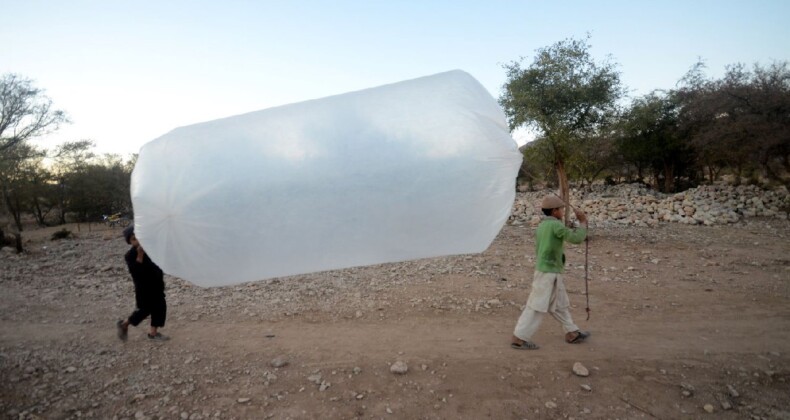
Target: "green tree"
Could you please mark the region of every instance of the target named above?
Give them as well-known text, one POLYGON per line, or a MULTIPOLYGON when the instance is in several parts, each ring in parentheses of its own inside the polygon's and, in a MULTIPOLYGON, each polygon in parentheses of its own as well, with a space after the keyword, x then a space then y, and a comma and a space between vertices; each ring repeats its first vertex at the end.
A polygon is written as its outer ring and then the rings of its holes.
POLYGON ((59 213, 58 214, 60 224, 66 223, 66 214, 69 210, 69 198, 73 196, 69 191, 72 187, 71 182, 74 177, 87 167, 90 161, 95 158, 95 154, 91 149, 96 146, 91 140, 80 140, 60 144, 55 150, 53 157, 54 164, 53 169, 54 178, 57 185, 57 196, 59 213))
POLYGON ((116 156, 105 155, 102 159, 97 159, 68 176, 69 190, 68 197, 69 211, 75 213, 79 221, 89 221, 98 220, 103 215, 118 213, 127 213, 131 209, 130 186, 130 173, 127 165, 116 156))
POLYGON ((755 64, 751 72, 742 64, 727 66, 724 78, 717 80, 706 79, 702 73, 703 66, 698 63, 684 79, 684 83, 676 93, 682 103, 681 124, 697 152, 710 180, 715 180, 722 169, 730 168, 739 180, 745 169, 759 169, 768 179, 788 183, 782 176, 790 172, 790 72, 787 62, 777 62, 765 67, 755 64))
POLYGON ((635 99, 623 118, 619 150, 626 160, 639 168, 641 172, 647 166, 652 170, 656 188, 664 192, 674 192, 679 179, 693 177, 694 154, 679 127, 678 119, 680 108, 678 101, 670 94, 655 91, 640 98, 635 99))
POLYGON ((528 143, 521 147, 523 158, 519 175, 527 179, 530 190, 535 187, 535 182, 539 181, 544 183, 548 186, 557 186, 556 174, 552 161, 551 150, 547 147, 549 143, 539 138, 534 141, 528 143))
POLYGON ((35 191, 33 186, 36 181, 37 171, 37 165, 45 155, 44 151, 25 143, 20 143, 11 148, 6 149, 3 160, 0 160, 0 179, 3 185, 4 191, 3 195, 4 207, 13 220, 13 224, 18 231, 22 231, 22 214, 29 209, 29 205, 35 198, 35 191))
POLYGON ((29 168, 27 175, 27 188, 28 196, 27 207, 29 211, 34 217, 39 226, 49 226, 48 216, 57 206, 57 188, 53 181, 53 176, 51 172, 43 163, 43 159, 34 159, 27 163, 29 168))
MULTIPOLYGON (((546 143, 544 149, 556 171, 559 180, 562 198, 567 202, 569 191, 566 165, 570 157, 579 152, 579 145, 601 134, 611 122, 611 117, 615 114, 617 101, 624 93, 615 64, 608 60, 596 62, 591 55, 589 37, 583 40, 567 39, 537 50, 537 55, 527 69, 518 62, 513 62, 504 66, 507 73, 507 81, 503 87, 504 92, 499 101, 503 107, 511 130, 521 127, 529 127, 539 134, 540 141, 546 143)), ((580 161, 585 157, 577 156, 580 161)))
POLYGON ((616 132, 613 126, 611 129, 606 129, 590 136, 584 142, 580 142, 573 153, 569 156, 567 163, 568 173, 569 179, 577 179, 589 186, 605 171, 613 167, 616 161, 616 132))
MULTIPOLYGON (((63 111, 53 109, 51 100, 46 96, 42 90, 35 87, 32 81, 15 74, 6 74, 0 77, 0 165, 12 166, 17 165, 16 159, 27 159, 28 155, 16 149, 23 146, 30 139, 50 133, 68 120, 63 111)), ((0 177, 0 197, 2 201, 0 205, 0 245, 4 242, 4 229, 10 228, 15 237, 17 252, 23 252, 21 230, 16 223, 12 223, 12 209, 8 207, 11 186, 8 179, 0 177)))

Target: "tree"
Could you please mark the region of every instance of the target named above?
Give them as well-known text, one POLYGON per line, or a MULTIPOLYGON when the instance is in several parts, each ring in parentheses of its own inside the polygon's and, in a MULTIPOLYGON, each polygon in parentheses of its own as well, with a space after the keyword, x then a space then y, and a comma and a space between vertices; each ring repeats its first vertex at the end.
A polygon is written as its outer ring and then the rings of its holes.
MULTIPOLYGON (((51 100, 39 89, 34 86, 32 81, 15 74, 7 74, 0 77, 0 165, 14 165, 13 159, 26 159, 25 154, 14 149, 24 145, 27 140, 47 134, 55 130, 62 124, 68 122, 66 115, 63 111, 53 109, 51 100)), ((4 242, 4 233, 3 226, 10 227, 15 237, 17 252, 23 252, 21 232, 16 225, 11 223, 12 209, 8 207, 11 188, 7 180, 0 178, 0 197, 3 201, 0 205, 0 243, 4 242)))
POLYGON ((24 142, 6 150, 6 159, 0 161, 0 180, 3 186, 3 204, 12 218, 16 230, 22 230, 22 213, 28 210, 30 202, 33 198, 34 193, 32 185, 36 170, 36 161, 44 156, 44 151, 24 142))
POLYGON ((670 94, 655 91, 635 100, 625 114, 621 123, 621 137, 618 145, 622 156, 630 163, 638 167, 640 172, 647 167, 652 169, 656 188, 664 192, 674 192, 679 179, 690 177, 694 159, 693 153, 679 128, 678 119, 680 108, 676 99, 670 94))
POLYGON ((616 132, 613 130, 602 130, 599 133, 592 135, 583 142, 581 142, 569 157, 567 162, 568 172, 569 179, 577 179, 589 186, 605 171, 614 165, 616 153, 615 148, 616 132))
POLYGON ((0 77, 0 159, 5 151, 26 140, 48 134, 59 128, 61 124, 69 121, 63 111, 52 109, 52 101, 45 95, 43 91, 33 86, 33 82, 15 74, 7 74, 0 77))
MULTIPOLYGON (((591 56, 588 38, 583 40, 567 39, 537 50, 537 54, 530 66, 522 69, 520 62, 513 62, 504 66, 507 72, 507 81, 504 86, 504 92, 499 101, 503 107, 511 130, 525 126, 537 131, 548 152, 559 179, 562 197, 567 203, 569 192, 566 164, 569 158, 578 151, 579 144, 601 134, 611 121, 610 117, 615 114, 617 100, 624 94, 620 81, 619 72, 615 70, 616 65, 608 60, 598 63, 591 56)), ((584 156, 577 156, 582 161, 584 156)))
POLYGON ((69 176, 69 210, 75 213, 79 221, 90 221, 99 219, 103 215, 127 212, 131 209, 130 188, 130 173, 126 171, 123 164, 119 161, 107 161, 99 163, 92 163, 69 176))
POLYGON ((80 140, 78 141, 66 142, 61 144, 57 147, 53 156, 54 164, 54 178, 57 185, 58 208, 59 210, 58 216, 61 224, 66 224, 66 214, 69 209, 69 202, 71 183, 75 176, 84 169, 95 156, 91 149, 96 145, 91 140, 80 140))
POLYGON ((698 64, 689 72, 677 94, 682 103, 681 123, 688 133, 690 141, 697 151, 712 182, 722 169, 728 167, 732 169, 737 181, 748 166, 761 170, 771 180, 783 182, 780 172, 790 173, 790 73, 787 62, 776 62, 765 68, 756 63, 751 72, 742 63, 728 66, 723 78, 719 80, 707 80, 701 72, 702 65, 698 64))

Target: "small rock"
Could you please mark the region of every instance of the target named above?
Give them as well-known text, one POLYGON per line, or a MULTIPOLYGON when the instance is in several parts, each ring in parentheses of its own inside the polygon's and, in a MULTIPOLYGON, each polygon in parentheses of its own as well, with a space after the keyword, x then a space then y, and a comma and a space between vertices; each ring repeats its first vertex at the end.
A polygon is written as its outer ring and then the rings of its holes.
POLYGON ((271 360, 270 365, 275 368, 280 368, 285 366, 289 364, 289 360, 284 356, 279 356, 271 360))
POLYGON ((739 394, 735 388, 731 385, 727 385, 728 392, 731 397, 735 398, 739 397, 739 394))
POLYGON ((714 406, 711 404, 705 404, 703 408, 704 408, 705 411, 709 413, 713 413, 714 411, 714 406))
POLYGON ((574 374, 581 377, 585 377, 589 376, 589 370, 583 365, 579 362, 574 363, 574 364, 572 369, 574 374))
POLYGON ((393 414, 393 412, 388 406, 385 411, 389 414, 393 414))
POLYGON ((403 374, 407 373, 408 369, 408 367, 406 363, 402 361, 395 361, 390 367, 390 372, 397 374, 403 374))
POLYGON ((325 381, 321 383, 319 387, 319 391, 322 392, 326 391, 331 385, 331 383, 329 382, 325 382, 325 381))
POLYGON ((238 398, 237 401, 239 403, 246 403, 250 401, 252 399, 248 398, 238 398))
POLYGON ((685 383, 681 383, 680 385, 682 389, 681 393, 683 397, 690 397, 694 394, 695 390, 695 389, 692 385, 685 383))
POLYGON ((557 408, 557 404, 552 401, 549 401, 545 403, 546 408, 553 409, 557 408))
POLYGON ((361 373, 362 371, 363 370, 359 367, 354 367, 353 370, 353 374, 357 375, 361 373))
POLYGON ((584 390, 588 392, 591 392, 592 390, 591 386, 586 384, 581 384, 580 387, 584 390))
POLYGON ((66 368, 66 372, 69 373, 73 373, 77 371, 77 368, 73 366, 70 366, 66 368))

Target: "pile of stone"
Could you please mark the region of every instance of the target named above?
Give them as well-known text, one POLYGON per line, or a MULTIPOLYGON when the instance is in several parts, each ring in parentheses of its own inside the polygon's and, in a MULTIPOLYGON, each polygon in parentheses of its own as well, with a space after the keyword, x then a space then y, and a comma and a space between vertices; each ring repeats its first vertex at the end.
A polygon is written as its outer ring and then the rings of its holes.
MULTIPOLYGON (((648 227, 656 226, 663 222, 672 222, 696 225, 717 225, 735 223, 749 217, 769 217, 787 220, 790 207, 790 196, 786 186, 768 190, 752 185, 735 186, 724 184, 705 185, 675 194, 663 194, 650 189, 642 184, 622 184, 613 186, 595 185, 591 188, 571 190, 571 204, 582 209, 588 214, 591 225, 602 226, 630 225, 648 227)), ((511 222, 516 223, 528 222, 536 225, 542 216, 539 206, 541 198, 553 192, 548 191, 517 193, 511 216, 511 222)))

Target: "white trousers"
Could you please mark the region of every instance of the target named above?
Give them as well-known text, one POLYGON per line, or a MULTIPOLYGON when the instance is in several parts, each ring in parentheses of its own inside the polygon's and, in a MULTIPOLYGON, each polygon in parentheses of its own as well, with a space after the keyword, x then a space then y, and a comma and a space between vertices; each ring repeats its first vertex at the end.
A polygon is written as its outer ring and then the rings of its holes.
POLYGON ((574 324, 569 308, 569 300, 564 285, 562 275, 557 273, 546 273, 535 271, 532 291, 526 305, 519 318, 514 331, 514 335, 521 340, 529 341, 539 327, 545 313, 551 314, 562 326, 565 333, 576 331, 580 329, 574 324))

